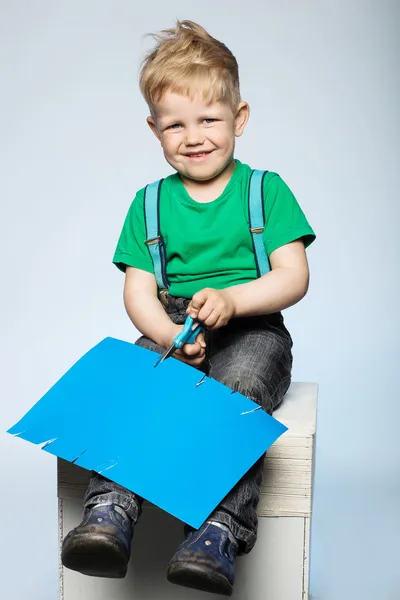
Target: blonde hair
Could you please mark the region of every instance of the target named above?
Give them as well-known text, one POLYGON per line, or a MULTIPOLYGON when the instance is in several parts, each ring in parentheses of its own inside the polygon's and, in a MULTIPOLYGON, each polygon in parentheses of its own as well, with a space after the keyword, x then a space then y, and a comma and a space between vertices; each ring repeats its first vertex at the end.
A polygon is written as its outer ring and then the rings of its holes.
POLYGON ((157 43, 144 59, 142 65, 140 73, 140 89, 152 113, 156 103, 160 101, 165 92, 170 91, 192 98, 196 92, 200 92, 207 103, 216 101, 229 103, 234 111, 240 102, 240 96, 238 64, 234 55, 223 43, 210 36, 204 28, 190 20, 177 21, 175 28, 163 30, 160 34, 152 34, 157 43))

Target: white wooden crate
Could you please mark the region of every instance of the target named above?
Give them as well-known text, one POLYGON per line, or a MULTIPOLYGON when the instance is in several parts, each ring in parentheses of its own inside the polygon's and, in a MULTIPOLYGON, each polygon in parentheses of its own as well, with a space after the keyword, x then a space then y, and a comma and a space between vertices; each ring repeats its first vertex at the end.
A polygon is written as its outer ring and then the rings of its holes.
MULTIPOLYGON (((290 388, 280 408, 274 413, 275 417, 287 426, 289 430, 267 451, 259 510, 259 531, 257 544, 249 556, 239 557, 233 600, 308 600, 310 523, 312 503, 314 445, 316 421, 317 385, 309 383, 293 383, 290 388)), ((205 600, 205 593, 169 584, 165 577, 168 562, 182 539, 183 534, 181 522, 151 505, 147 505, 135 531, 132 548, 132 555, 127 577, 121 580, 112 580, 84 576, 64 568, 60 562, 60 600, 205 600)), ((59 527, 60 549, 62 540, 69 531, 80 522, 82 515, 82 500, 90 475, 88 471, 59 459, 58 466, 59 527)), ((208 593, 207 598, 221 598, 208 593)))

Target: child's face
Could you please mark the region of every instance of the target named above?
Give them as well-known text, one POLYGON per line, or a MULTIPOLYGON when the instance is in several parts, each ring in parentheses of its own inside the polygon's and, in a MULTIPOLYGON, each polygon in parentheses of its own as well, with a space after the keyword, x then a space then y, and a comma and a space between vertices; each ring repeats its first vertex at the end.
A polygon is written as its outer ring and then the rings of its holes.
POLYGON ((151 128, 160 141, 167 161, 182 177, 198 181, 208 181, 218 176, 232 162, 235 145, 235 137, 241 135, 248 120, 249 110, 247 103, 241 102, 235 114, 229 104, 219 102, 205 103, 200 93, 193 98, 189 98, 173 92, 166 92, 154 108, 155 117, 149 117, 148 122, 151 128))

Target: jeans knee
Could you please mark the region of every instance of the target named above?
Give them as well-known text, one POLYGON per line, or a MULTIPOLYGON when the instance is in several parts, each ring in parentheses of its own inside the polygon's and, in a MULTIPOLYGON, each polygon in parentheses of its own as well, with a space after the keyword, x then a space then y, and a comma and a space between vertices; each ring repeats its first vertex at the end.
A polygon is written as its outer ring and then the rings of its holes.
POLYGON ((228 374, 219 381, 234 391, 239 393, 249 398, 265 408, 267 411, 268 407, 265 406, 268 394, 267 388, 264 383, 260 378, 245 372, 241 372, 239 368, 233 373, 228 374))

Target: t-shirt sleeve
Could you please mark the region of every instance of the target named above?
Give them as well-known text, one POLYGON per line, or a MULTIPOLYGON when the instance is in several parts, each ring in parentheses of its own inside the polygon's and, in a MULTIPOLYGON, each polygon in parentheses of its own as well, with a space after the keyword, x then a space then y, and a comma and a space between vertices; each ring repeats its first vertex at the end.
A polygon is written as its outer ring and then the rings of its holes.
POLYGON ((124 273, 127 265, 153 273, 154 272, 151 257, 145 242, 146 238, 146 229, 144 217, 144 190, 140 190, 137 194, 130 207, 127 214, 117 245, 113 259, 113 263, 124 273))
POLYGON ((264 241, 268 256, 275 250, 280 247, 301 238, 306 248, 313 242, 316 237, 293 193, 279 175, 275 174, 264 183, 264 202, 265 218, 264 241))

